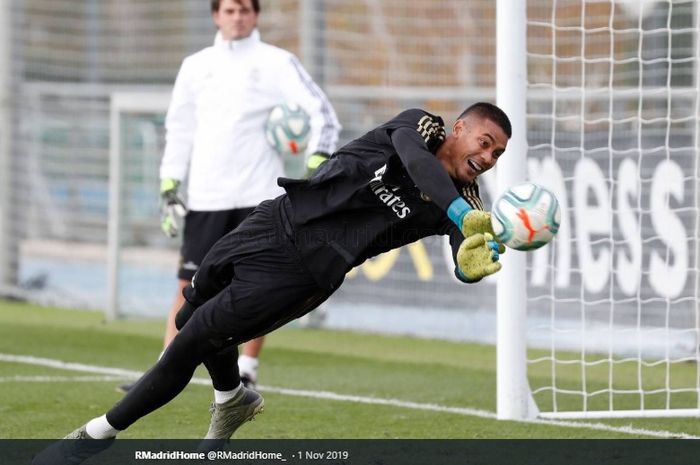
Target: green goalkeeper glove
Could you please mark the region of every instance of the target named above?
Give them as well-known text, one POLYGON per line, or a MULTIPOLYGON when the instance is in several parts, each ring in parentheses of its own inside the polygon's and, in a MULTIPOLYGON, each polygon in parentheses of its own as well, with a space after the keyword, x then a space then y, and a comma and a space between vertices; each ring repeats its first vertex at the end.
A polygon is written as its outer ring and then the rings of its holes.
POLYGON ((487 276, 498 272, 502 266, 499 261, 499 248, 492 235, 488 233, 476 233, 466 238, 459 247, 457 255, 458 272, 465 281, 471 283, 476 282, 487 276))
POLYGON ((316 152, 309 156, 306 162, 306 171, 305 176, 307 179, 311 177, 318 169, 318 168, 330 158, 329 154, 321 152, 316 152))
POLYGON ((484 234, 488 233, 493 238, 495 235, 491 222, 491 214, 488 212, 474 209, 465 214, 460 225, 460 229, 464 237, 467 238, 479 233, 484 234))
POLYGON ((461 231, 465 238, 469 238, 475 234, 481 233, 488 237, 487 241, 487 245, 498 254, 502 254, 505 253, 506 249, 505 245, 496 238, 491 221, 491 213, 479 210, 471 210, 463 219, 461 231))
POLYGON ((177 193, 181 181, 173 179, 167 178, 161 181, 160 191, 161 199, 161 228, 165 235, 172 238, 177 236, 179 229, 179 222, 186 213, 186 208, 183 202, 180 198, 177 193))
POLYGON ((495 236, 491 221, 491 215, 489 212, 473 209, 468 204, 462 197, 458 197, 449 205, 447 213, 448 217, 457 225, 465 238, 469 238, 475 234, 488 234, 490 237, 489 241, 491 242, 490 246, 500 253, 505 253, 505 247, 495 236))

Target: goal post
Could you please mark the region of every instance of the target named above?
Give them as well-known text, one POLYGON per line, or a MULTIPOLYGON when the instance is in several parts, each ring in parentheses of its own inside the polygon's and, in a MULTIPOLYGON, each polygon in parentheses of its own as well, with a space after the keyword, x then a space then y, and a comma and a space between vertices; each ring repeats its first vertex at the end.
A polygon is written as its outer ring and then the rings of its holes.
POLYGON ((682 0, 641 1, 587 0, 521 0, 498 3, 497 28, 498 54, 497 101, 513 119, 514 133, 505 161, 498 166, 499 191, 526 177, 553 190, 562 205, 562 227, 551 245, 532 253, 506 252, 498 282, 498 417, 505 419, 550 418, 554 419, 700 416, 700 309, 700 151, 698 132, 700 128, 700 25, 697 2, 682 0), (524 146, 517 138, 518 128, 526 127, 527 140, 524 146))
POLYGON ((110 97, 110 136, 109 159, 109 199, 107 257, 108 300, 105 314, 108 321, 115 320, 120 314, 121 310, 120 277, 123 246, 122 241, 122 233, 124 217, 122 200, 124 196, 123 163, 124 138, 127 133, 123 128, 124 116, 142 114, 156 116, 165 114, 170 100, 170 91, 158 88, 150 91, 128 92, 113 92, 110 97))
MULTIPOLYGON (((527 296, 525 276, 525 254, 512 251, 502 256, 503 268, 498 277, 497 292, 497 413, 498 419, 524 419, 536 416, 537 410, 528 387, 526 369, 526 310, 527 296)), ((526 0, 497 0, 497 26, 496 95, 498 104, 510 117, 513 133, 508 145, 508 163, 499 164, 497 170, 498 189, 501 193, 509 187, 526 179, 527 132, 526 113, 527 64, 526 57, 526 0)))

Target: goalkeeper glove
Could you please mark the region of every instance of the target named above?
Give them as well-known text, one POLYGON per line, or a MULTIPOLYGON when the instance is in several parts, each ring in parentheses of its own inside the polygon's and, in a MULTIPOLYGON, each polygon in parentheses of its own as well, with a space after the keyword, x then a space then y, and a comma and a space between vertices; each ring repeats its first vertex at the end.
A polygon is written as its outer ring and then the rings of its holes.
POLYGON ((186 213, 186 208, 183 202, 177 194, 180 181, 174 179, 166 178, 161 181, 160 191, 161 199, 161 228, 167 237, 176 237, 178 233, 179 227, 178 222, 186 213))
POLYGON ((491 214, 480 210, 472 209, 466 201, 461 197, 457 197, 448 207, 447 214, 450 219, 455 223, 462 233, 465 239, 477 233, 488 233, 492 236, 495 236, 491 223, 491 214))
POLYGON ((318 168, 330 158, 329 154, 321 152, 316 152, 309 156, 306 162, 306 171, 305 176, 307 179, 311 177, 318 169, 318 168))
POLYGON ((468 238, 479 233, 490 235, 491 246, 500 253, 505 253, 505 247, 495 236, 491 221, 491 214, 488 212, 472 209, 462 197, 458 197, 449 205, 447 213, 449 218, 457 225, 465 238, 468 238))
POLYGON ((496 260, 498 260, 498 254, 502 254, 505 253, 506 249, 504 244, 496 238, 491 221, 491 213, 479 210, 472 210, 463 218, 461 231, 465 238, 471 237, 475 234, 483 233, 487 237, 486 241, 488 246, 497 253, 496 260))
POLYGON ((457 255, 457 269, 460 276, 467 282, 471 283, 476 282, 487 276, 498 272, 502 266, 499 261, 499 247, 491 234, 487 233, 476 233, 466 238, 459 247, 457 255))
POLYGON ((478 233, 486 234, 487 233, 493 237, 495 236, 491 222, 491 216, 489 212, 478 210, 470 210, 463 218, 460 227, 462 234, 466 238, 478 233))

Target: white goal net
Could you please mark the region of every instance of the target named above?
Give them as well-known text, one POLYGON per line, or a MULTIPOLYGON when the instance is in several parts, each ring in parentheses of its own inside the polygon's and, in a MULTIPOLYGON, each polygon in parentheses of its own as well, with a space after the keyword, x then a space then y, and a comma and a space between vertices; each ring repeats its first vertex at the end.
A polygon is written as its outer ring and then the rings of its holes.
POLYGON ((529 178, 554 189, 566 214, 554 244, 532 255, 528 262, 529 382, 541 415, 554 417, 605 416, 698 415, 700 404, 700 377, 698 366, 699 199, 698 136, 699 111, 698 10, 695 1, 604 1, 532 0, 528 2, 527 37, 528 98, 527 107, 529 178))

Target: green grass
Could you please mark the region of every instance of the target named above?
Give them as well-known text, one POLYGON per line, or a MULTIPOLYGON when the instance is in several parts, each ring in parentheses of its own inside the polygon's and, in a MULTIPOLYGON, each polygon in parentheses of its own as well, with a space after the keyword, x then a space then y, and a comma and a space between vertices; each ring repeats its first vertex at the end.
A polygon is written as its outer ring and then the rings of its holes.
MULTIPOLYGON (((329 391, 350 396, 363 396, 496 412, 496 353, 492 346, 289 327, 269 335, 263 354, 260 374, 262 385, 302 390, 329 391)), ((328 400, 263 392, 266 400, 265 413, 236 433, 239 438, 510 438, 630 438, 647 436, 584 428, 569 428, 558 425, 515 422, 387 405, 381 406, 346 401, 328 400)), ((107 324, 100 313, 53 309, 0 301, 0 353, 41 357, 101 366, 138 370, 145 370, 153 363, 161 347, 163 321, 120 321, 107 324)), ((116 381, 85 382, 71 381, 22 382, 7 380, 13 376, 84 376, 89 374, 18 363, 0 362, 0 394, 0 438, 59 438, 91 418, 102 414, 122 397, 115 391, 116 381)), ((207 427, 211 388, 191 384, 171 403, 144 418, 119 436, 125 438, 200 438, 207 427)), ((695 419, 621 419, 604 421, 609 425, 700 435, 700 423, 695 419)), ((580 381, 576 370, 561 369, 559 383, 575 385, 580 381)), ((604 385, 605 370, 591 370, 591 386, 604 385)), ((548 383, 546 370, 536 368, 533 374, 536 382, 548 383)), ((679 377, 687 376, 696 367, 688 365, 679 377)), ((195 376, 206 377, 206 372, 198 370, 195 376)))

